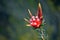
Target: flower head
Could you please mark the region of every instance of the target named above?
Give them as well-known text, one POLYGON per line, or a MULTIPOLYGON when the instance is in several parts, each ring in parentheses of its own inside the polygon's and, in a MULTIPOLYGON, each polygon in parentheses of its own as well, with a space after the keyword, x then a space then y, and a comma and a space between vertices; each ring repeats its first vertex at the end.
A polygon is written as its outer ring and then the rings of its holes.
POLYGON ((29 26, 31 26, 35 28, 39 28, 41 26, 43 17, 42 14, 42 9, 40 3, 38 5, 37 15, 35 16, 34 17, 29 9, 28 10, 29 13, 31 17, 28 21, 26 18, 23 19, 29 23, 29 26))

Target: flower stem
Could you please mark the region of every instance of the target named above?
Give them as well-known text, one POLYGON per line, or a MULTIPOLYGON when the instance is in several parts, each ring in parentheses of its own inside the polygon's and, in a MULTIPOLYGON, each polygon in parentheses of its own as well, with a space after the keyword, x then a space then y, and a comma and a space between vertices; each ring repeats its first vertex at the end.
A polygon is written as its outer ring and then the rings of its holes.
POLYGON ((44 34, 42 30, 41 29, 42 34, 41 35, 42 40, 46 40, 44 38, 44 34))
POLYGON ((42 40, 48 40, 46 30, 43 29, 45 28, 39 28, 41 29, 37 29, 38 34, 39 38, 39 40, 41 39, 42 40))

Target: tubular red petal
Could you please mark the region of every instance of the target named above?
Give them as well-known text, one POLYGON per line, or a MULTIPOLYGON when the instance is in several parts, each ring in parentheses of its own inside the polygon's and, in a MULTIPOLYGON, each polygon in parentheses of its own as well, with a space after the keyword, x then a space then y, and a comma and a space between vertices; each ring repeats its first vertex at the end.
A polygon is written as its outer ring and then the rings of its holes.
POLYGON ((39 19, 42 15, 42 10, 40 2, 38 5, 37 15, 39 19))

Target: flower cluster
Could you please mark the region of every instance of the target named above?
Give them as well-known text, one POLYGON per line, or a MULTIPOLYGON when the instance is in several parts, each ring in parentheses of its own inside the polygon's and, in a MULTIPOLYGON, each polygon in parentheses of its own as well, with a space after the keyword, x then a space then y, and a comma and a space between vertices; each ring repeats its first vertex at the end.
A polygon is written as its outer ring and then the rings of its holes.
POLYGON ((29 23, 28 25, 34 27, 34 28, 38 28, 41 27, 42 22, 43 18, 42 13, 42 9, 40 3, 38 5, 37 15, 35 16, 34 17, 29 9, 28 10, 29 13, 31 17, 28 21, 26 18, 23 19, 29 23))

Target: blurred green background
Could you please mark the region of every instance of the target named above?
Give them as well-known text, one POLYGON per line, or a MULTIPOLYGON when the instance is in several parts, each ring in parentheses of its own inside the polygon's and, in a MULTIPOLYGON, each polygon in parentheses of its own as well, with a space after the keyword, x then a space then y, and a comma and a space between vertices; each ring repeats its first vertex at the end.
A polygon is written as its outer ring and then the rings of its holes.
POLYGON ((38 36, 37 32, 30 27, 26 27, 26 23, 27 24, 24 20, 25 16, 27 19, 29 16, 27 9, 30 9, 33 15, 36 14, 38 3, 40 2, 42 7, 43 15, 46 23, 47 29, 47 33, 49 38, 47 39, 50 40, 60 40, 60 30, 59 32, 60 28, 60 0, 0 0, 0 40, 39 40, 38 37, 38 36))

